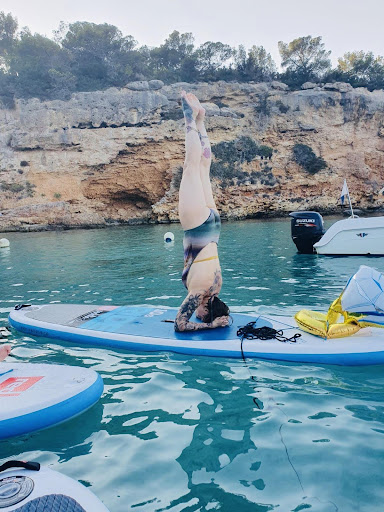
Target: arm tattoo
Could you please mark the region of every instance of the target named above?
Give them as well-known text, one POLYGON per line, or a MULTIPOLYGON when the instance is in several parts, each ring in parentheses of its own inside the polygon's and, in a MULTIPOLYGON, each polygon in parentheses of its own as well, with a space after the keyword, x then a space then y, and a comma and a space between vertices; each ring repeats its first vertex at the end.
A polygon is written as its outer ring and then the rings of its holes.
POLYGON ((205 323, 189 322, 190 318, 201 302, 204 294, 196 293, 198 294, 191 295, 189 294, 183 302, 179 310, 175 320, 175 330, 179 332, 184 331, 191 331, 200 330, 204 329, 211 328, 211 324, 205 323))

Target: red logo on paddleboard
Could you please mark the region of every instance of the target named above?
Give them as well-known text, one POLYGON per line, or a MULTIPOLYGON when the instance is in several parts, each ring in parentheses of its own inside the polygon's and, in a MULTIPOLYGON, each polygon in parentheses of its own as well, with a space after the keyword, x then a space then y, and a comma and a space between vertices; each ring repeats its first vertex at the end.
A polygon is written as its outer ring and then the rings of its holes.
POLYGON ((0 384, 0 396, 19 396, 20 394, 28 389, 41 379, 44 377, 42 376, 36 376, 34 377, 12 377, 7 379, 0 384))

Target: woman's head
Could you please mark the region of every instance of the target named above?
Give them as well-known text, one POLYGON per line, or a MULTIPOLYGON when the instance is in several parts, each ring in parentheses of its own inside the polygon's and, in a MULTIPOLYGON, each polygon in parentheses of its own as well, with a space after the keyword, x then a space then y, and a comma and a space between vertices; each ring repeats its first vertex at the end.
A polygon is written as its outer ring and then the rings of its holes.
POLYGON ((216 296, 209 298, 207 305, 205 309, 205 314, 200 317, 202 321, 206 323, 210 323, 216 318, 229 315, 230 311, 228 306, 216 296))

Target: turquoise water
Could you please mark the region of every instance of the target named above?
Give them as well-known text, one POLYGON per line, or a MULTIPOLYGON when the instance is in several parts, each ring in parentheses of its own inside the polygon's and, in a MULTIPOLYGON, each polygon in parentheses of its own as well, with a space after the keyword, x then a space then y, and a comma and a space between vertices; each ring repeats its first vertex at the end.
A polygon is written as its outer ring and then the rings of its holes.
MULTIPOLYGON (((16 458, 37 460, 90 486, 112 512, 143 511, 295 511, 382 512, 384 496, 384 380, 383 367, 340 367, 272 362, 188 357, 168 353, 150 354, 83 348, 42 339, 34 339, 12 332, 13 360, 83 365, 97 370, 104 378, 105 390, 101 401, 89 411, 64 425, 0 443, 0 459, 16 458)), ((0 250, 0 325, 6 325, 8 313, 16 303, 61 302, 65 303, 179 305, 185 293, 180 278, 182 255, 180 227, 162 225, 41 233, 7 233, 12 247, 0 250), (171 228, 176 237, 175 245, 164 245, 162 235, 171 228)), ((348 277, 363 263, 384 271, 384 260, 380 258, 333 258, 298 255, 291 240, 288 220, 224 223, 220 245, 224 283, 222 297, 234 311, 292 314, 302 307, 324 310, 341 291, 348 277)))

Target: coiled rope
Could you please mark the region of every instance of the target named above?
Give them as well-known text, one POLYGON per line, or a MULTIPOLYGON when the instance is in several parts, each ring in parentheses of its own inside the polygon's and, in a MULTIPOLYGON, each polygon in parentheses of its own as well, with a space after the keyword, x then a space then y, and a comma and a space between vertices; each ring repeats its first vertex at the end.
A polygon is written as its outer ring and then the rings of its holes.
POLYGON ((239 328, 236 335, 240 337, 242 341, 245 339, 249 340, 253 339, 268 340, 275 339, 281 342, 295 342, 301 336, 300 332, 295 334, 289 338, 284 336, 283 330, 276 330, 272 328, 265 326, 257 328, 255 326, 258 320, 250 322, 244 326, 239 328))

